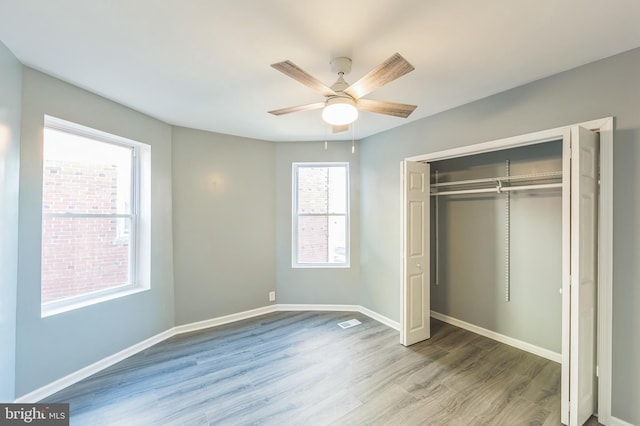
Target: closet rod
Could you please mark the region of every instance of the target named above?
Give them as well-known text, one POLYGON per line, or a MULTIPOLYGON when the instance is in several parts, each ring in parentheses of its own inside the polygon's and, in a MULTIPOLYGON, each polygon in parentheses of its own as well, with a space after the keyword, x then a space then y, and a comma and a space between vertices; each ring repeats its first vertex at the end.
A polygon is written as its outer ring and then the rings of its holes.
POLYGON ((546 178, 554 178, 561 177, 563 173, 562 171, 554 171, 552 172, 545 172, 521 175, 507 176, 489 178, 485 178, 448 182, 443 182, 429 185, 433 188, 448 186, 452 186, 482 183, 502 181, 523 180, 528 180, 546 178))
POLYGON ((522 190, 545 189, 557 188, 561 188, 563 184, 561 183, 556 183, 552 184, 543 184, 527 185, 523 185, 508 187, 502 187, 498 186, 494 188, 485 188, 462 190, 443 191, 439 192, 432 192, 430 196, 451 195, 471 194, 480 193, 498 193, 515 191, 522 190))

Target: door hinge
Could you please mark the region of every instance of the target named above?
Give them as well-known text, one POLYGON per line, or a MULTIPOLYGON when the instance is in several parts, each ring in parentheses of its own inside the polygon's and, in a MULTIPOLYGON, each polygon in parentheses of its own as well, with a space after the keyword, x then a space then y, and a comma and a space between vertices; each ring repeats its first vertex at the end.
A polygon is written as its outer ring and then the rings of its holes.
POLYGON ((595 372, 596 377, 599 377, 599 366, 596 365, 595 372))

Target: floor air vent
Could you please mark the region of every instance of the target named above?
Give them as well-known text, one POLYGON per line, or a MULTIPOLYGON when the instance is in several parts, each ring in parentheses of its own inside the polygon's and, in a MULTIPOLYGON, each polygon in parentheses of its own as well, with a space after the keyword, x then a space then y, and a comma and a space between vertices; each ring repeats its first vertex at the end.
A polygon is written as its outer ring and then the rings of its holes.
POLYGON ((339 325, 342 329, 346 329, 361 324, 361 322, 356 319, 352 319, 350 320, 338 323, 338 327, 339 325))

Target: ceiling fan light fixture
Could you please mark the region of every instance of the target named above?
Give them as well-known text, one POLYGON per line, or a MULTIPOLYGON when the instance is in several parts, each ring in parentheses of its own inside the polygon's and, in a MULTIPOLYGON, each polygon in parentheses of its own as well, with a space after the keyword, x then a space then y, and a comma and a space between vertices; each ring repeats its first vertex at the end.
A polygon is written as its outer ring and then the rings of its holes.
POLYGON ((355 121, 358 117, 358 112, 355 100, 349 97, 341 96, 337 96, 331 98, 327 101, 322 113, 322 117, 324 121, 332 125, 348 125, 355 121))

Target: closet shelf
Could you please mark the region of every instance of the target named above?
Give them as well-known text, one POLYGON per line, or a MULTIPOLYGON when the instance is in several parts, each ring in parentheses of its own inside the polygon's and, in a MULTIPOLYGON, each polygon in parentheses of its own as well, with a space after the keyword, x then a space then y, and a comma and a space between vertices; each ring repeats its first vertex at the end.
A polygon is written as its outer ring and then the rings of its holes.
POLYGON ((466 180, 437 183, 430 185, 432 196, 454 195, 462 194, 485 193, 499 193, 524 190, 562 188, 562 182, 531 184, 527 185, 521 184, 530 181, 558 180, 562 178, 563 171, 554 171, 548 172, 518 175, 466 180), (439 188, 450 188, 460 186, 470 186, 473 188, 466 188, 447 190, 439 190, 439 188), (494 184, 490 188, 483 184, 494 184), (517 182, 521 183, 518 185, 511 185, 517 182), (505 187, 503 183, 509 184, 505 187))

